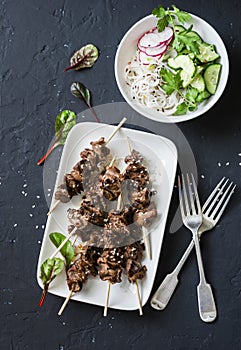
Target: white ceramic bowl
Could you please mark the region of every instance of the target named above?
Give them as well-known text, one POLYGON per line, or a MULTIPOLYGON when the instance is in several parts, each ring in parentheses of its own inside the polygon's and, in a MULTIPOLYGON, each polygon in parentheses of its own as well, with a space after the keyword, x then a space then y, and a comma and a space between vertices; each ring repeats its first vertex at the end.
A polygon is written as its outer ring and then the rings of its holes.
POLYGON ((197 16, 193 15, 190 24, 193 24, 193 29, 199 33, 203 40, 215 45, 218 53, 220 54, 220 62, 222 66, 221 74, 216 93, 199 105, 197 111, 189 112, 185 115, 177 116, 163 116, 153 109, 142 105, 138 103, 134 103, 124 78, 125 67, 135 54, 137 47, 137 43, 138 39, 142 34, 156 26, 157 20, 152 14, 143 18, 130 28, 121 41, 118 48, 115 59, 115 75, 118 87, 122 95, 128 104, 139 113, 150 119, 161 122, 170 123, 175 123, 190 120, 203 114, 209 110, 220 98, 225 88, 227 82, 229 71, 229 62, 227 52, 224 43, 214 28, 205 21, 197 16))

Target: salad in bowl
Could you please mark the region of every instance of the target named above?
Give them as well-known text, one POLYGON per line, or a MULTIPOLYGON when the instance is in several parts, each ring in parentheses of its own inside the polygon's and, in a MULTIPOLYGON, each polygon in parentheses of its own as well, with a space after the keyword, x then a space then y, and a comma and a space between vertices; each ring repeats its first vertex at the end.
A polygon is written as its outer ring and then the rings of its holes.
POLYGON ((153 10, 152 15, 144 18, 131 28, 121 42, 116 55, 115 68, 117 83, 123 96, 132 107, 145 116, 159 121, 176 122, 191 119, 206 112, 220 97, 226 84, 228 75, 228 61, 226 49, 221 39, 213 28, 200 18, 180 10, 175 6, 170 10, 160 6, 153 10), (122 51, 128 41, 131 46, 123 55, 122 51))

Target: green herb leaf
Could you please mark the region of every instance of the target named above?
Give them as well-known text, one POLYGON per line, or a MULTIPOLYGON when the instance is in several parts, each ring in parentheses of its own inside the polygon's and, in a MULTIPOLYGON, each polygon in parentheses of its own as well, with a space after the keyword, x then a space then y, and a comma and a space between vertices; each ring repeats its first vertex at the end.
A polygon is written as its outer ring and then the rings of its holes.
POLYGON ((68 134, 71 129, 75 124, 76 126, 76 115, 73 111, 69 110, 64 110, 57 115, 55 123, 55 134, 58 144, 59 145, 63 145, 65 142, 68 134))
POLYGON ((169 95, 170 95, 175 91, 180 89, 182 85, 182 82, 180 76, 180 71, 175 74, 171 72, 171 71, 164 68, 162 68, 160 72, 160 74, 163 80, 164 80, 164 84, 162 84, 161 88, 169 95))
POLYGON ((152 14, 157 17, 160 18, 164 17, 166 15, 166 11, 164 7, 161 5, 157 6, 159 7, 153 9, 152 14))
MULTIPOLYGON (((74 249, 70 241, 67 241, 60 251, 63 257, 65 258, 66 262, 66 268, 68 269, 74 257, 74 249)), ((49 235, 50 239, 54 245, 58 248, 61 244, 66 238, 67 237, 62 234, 57 232, 54 232, 49 235)))
POLYGON ((177 18, 179 22, 182 22, 180 23, 185 24, 185 22, 186 22, 190 21, 192 17, 191 16, 190 14, 184 11, 179 10, 175 5, 172 5, 173 9, 173 12, 177 18))
POLYGON ((70 67, 66 68, 65 71, 67 71, 73 69, 77 70, 85 68, 89 68, 93 66, 99 55, 98 50, 93 44, 89 44, 76 51, 75 54, 71 57, 70 62, 70 67))
POLYGON ((185 47, 190 53, 190 51, 196 54, 199 53, 199 49, 198 42, 196 39, 196 37, 190 36, 189 36, 186 34, 192 30, 192 26, 191 25, 188 29, 179 33, 176 33, 174 39, 173 44, 173 48, 176 49, 177 52, 181 52, 185 47))
POLYGON ((42 281, 44 286, 44 290, 43 290, 39 305, 41 307, 43 304, 50 284, 55 278, 55 277, 61 273, 65 266, 64 262, 62 259, 56 258, 50 259, 50 258, 46 260, 45 260, 41 266, 40 269, 40 273, 41 271, 40 277, 42 281))
POLYGON ((164 18, 160 18, 157 23, 158 32, 161 32, 165 29, 169 22, 168 21, 167 17, 162 17, 164 18))
POLYGON ((188 109, 188 107, 186 103, 184 102, 180 103, 177 107, 177 108, 174 114, 175 115, 182 115, 187 113, 188 109))
POLYGON ((189 88, 187 90, 186 96, 185 96, 187 100, 194 104, 195 104, 197 96, 198 96, 198 90, 196 88, 189 86, 189 88))

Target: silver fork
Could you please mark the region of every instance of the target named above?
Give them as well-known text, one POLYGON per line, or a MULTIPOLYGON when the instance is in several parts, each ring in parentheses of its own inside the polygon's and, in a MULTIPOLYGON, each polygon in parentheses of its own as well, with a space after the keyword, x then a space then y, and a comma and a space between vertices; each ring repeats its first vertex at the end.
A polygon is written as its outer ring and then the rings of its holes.
POLYGON ((216 307, 211 287, 206 281, 202 259, 199 241, 198 231, 203 221, 201 208, 199 198, 195 181, 193 175, 191 175, 192 179, 192 183, 187 173, 187 184, 188 190, 187 192, 186 187, 184 175, 182 175, 182 185, 179 175, 178 180, 179 196, 181 213, 183 222, 186 227, 191 231, 195 247, 200 279, 199 285, 197 286, 198 304, 199 308, 199 312, 201 319, 205 322, 211 322, 216 319, 217 314, 216 307))
MULTIPOLYGON (((198 231, 199 239, 202 233, 210 230, 217 224, 227 205, 235 189, 236 185, 235 185, 227 179, 224 176, 211 193, 204 204, 202 208, 203 221, 201 226, 198 231)), ((151 306, 158 310, 163 310, 167 305, 169 301, 175 290, 178 283, 178 276, 183 266, 194 247, 194 241, 192 240, 183 255, 176 267, 171 273, 167 275, 153 296, 151 300, 151 306)))

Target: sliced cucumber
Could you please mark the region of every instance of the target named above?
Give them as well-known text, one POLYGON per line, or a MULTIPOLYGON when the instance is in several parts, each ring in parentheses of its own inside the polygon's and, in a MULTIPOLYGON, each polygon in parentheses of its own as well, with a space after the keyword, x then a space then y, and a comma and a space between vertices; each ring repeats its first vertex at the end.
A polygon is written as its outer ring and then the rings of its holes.
POLYGON ((204 100, 210 97, 210 93, 208 91, 204 90, 203 92, 199 93, 196 99, 196 102, 199 103, 203 102, 204 100))
POLYGON ((182 84, 183 88, 186 88, 190 83, 195 73, 195 66, 193 62, 189 56, 187 55, 180 55, 172 59, 171 57, 168 61, 169 68, 170 67, 174 69, 180 69, 181 67, 181 71, 180 76, 182 80, 182 84))
POLYGON ((186 36, 191 37, 196 39, 196 41, 201 42, 202 42, 202 40, 198 33, 194 31, 189 31, 191 32, 187 32, 186 35, 186 36))
POLYGON ((190 85, 198 90, 198 92, 203 92, 205 89, 205 83, 203 78, 201 74, 199 74, 191 81, 190 85))
POLYGON ((200 53, 195 56, 203 63, 211 62, 219 58, 219 54, 216 51, 214 46, 204 42, 200 42, 198 41, 199 52, 200 53))
POLYGON ((212 64, 207 67, 204 73, 204 78, 206 86, 207 89, 210 94, 215 94, 217 87, 221 70, 221 64, 212 64))

